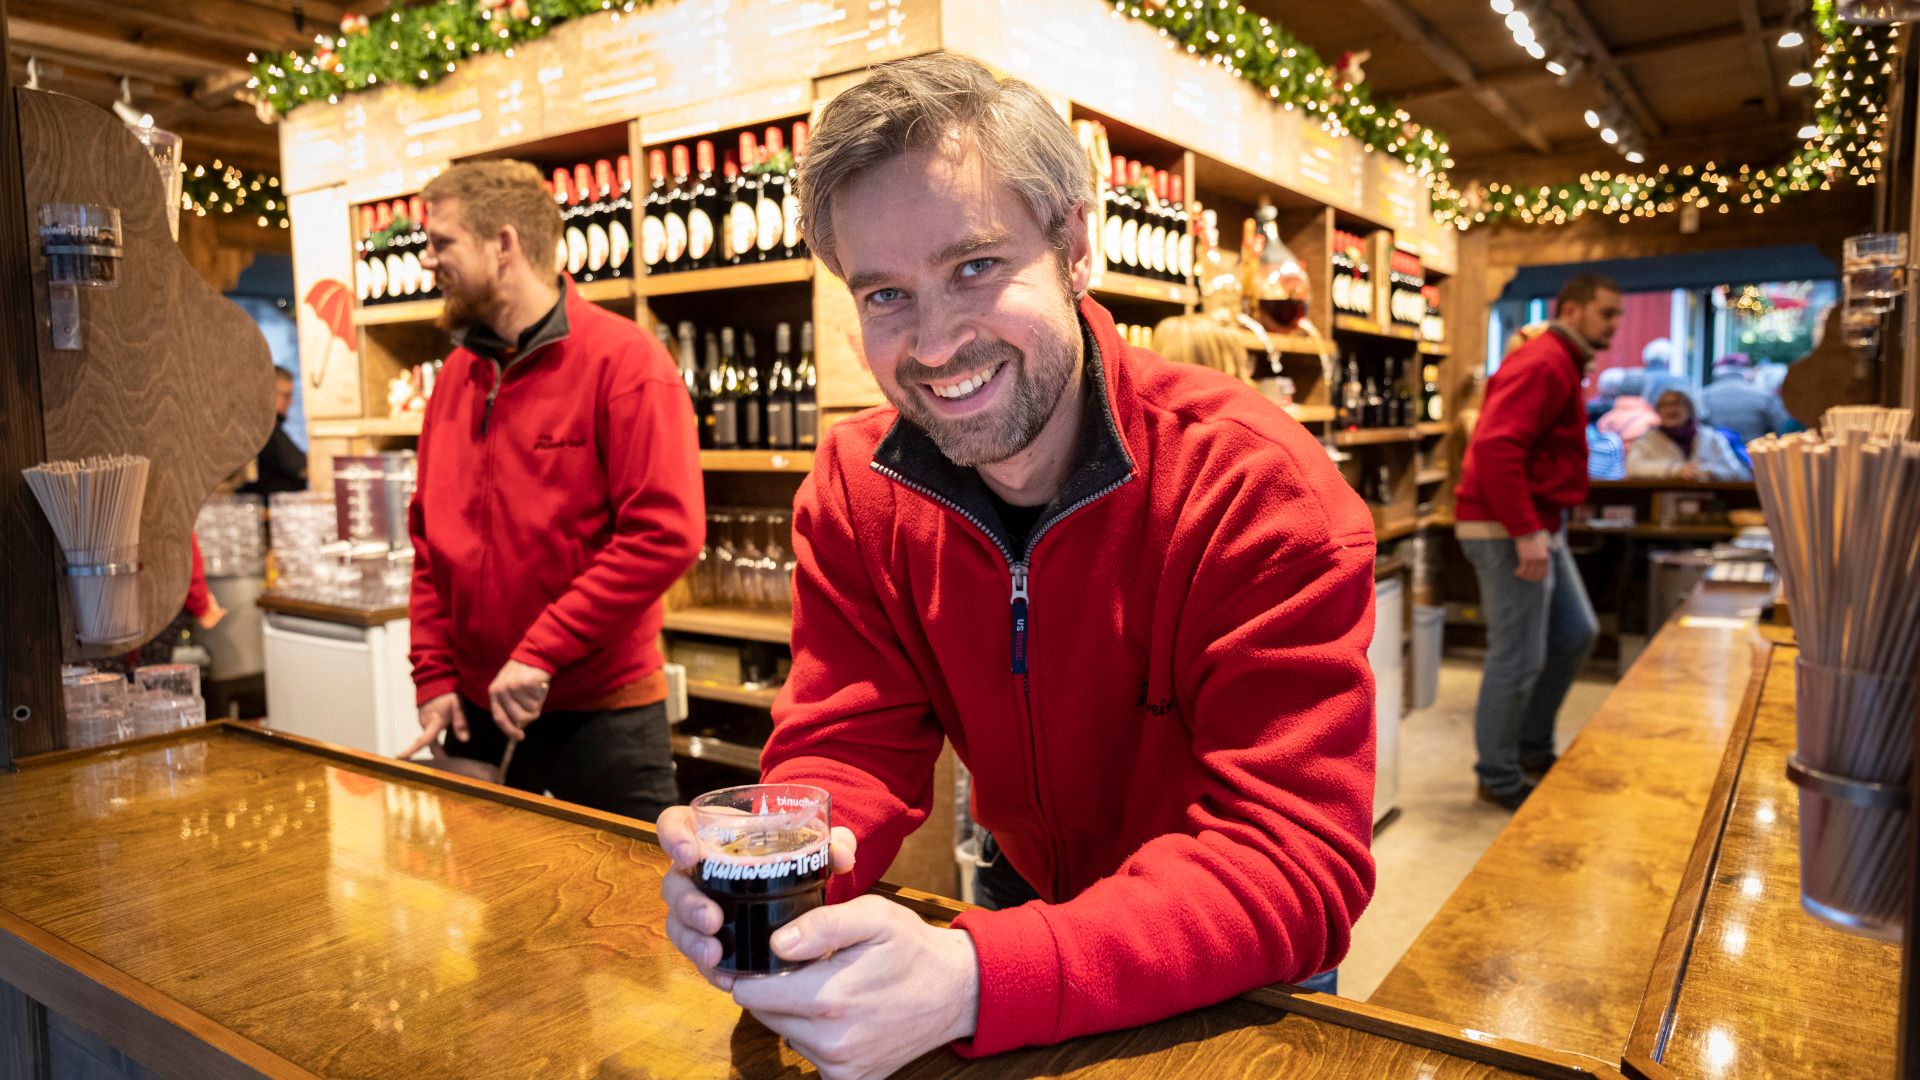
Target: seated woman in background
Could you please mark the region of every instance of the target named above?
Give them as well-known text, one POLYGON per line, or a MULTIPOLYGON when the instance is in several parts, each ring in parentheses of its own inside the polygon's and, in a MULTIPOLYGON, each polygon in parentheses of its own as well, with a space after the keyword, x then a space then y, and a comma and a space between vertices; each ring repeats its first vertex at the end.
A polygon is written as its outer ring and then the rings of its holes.
POLYGON ((1749 480, 1750 472, 1739 461, 1726 437, 1711 427, 1699 423, 1692 398, 1685 391, 1670 389, 1661 394, 1656 404, 1660 424, 1633 441, 1628 452, 1626 470, 1629 477, 1674 478, 1686 480, 1749 480))
POLYGON ((1249 384, 1246 347, 1234 330, 1208 315, 1196 313, 1166 318, 1156 325, 1152 337, 1152 350, 1170 361, 1208 366, 1249 384))

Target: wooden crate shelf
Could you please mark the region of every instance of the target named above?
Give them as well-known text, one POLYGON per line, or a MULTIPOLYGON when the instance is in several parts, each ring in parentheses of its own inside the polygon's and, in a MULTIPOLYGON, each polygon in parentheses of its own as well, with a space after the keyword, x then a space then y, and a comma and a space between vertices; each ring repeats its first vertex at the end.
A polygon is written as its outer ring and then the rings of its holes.
POLYGON ((1682 525, 1636 524, 1630 527, 1594 527, 1584 522, 1571 522, 1568 526, 1568 532, 1585 535, 1617 535, 1643 539, 1670 540, 1714 540, 1731 539, 1739 532, 1734 525, 1682 525))
POLYGON ((811 281, 814 275, 814 261, 808 257, 655 275, 642 276, 633 282, 635 293, 643 298, 751 288, 811 281))
POLYGON ((1421 437, 1428 437, 1443 436, 1449 433, 1452 429, 1451 423, 1444 421, 1424 421, 1417 424, 1417 431, 1421 437))
POLYGON ((690 698, 741 705, 762 709, 771 709, 778 692, 778 688, 752 688, 707 681, 687 680, 687 693, 690 698))
POLYGON ((1288 414, 1301 423, 1312 423, 1331 422, 1337 415, 1337 409, 1330 405, 1306 404, 1295 403, 1285 407, 1288 414))
POLYGON ((670 632, 686 633, 786 645, 791 635, 791 619, 785 615, 721 608, 692 608, 665 613, 664 629, 670 632))
POLYGON ((1366 335, 1404 341, 1419 341, 1419 335, 1415 329, 1380 324, 1374 321, 1348 315, 1335 315, 1333 326, 1336 332, 1366 335))
MULTIPOLYGON (((371 326, 435 322, 444 311, 444 300, 436 299, 355 308, 354 323, 360 326, 371 326)), ((587 301, 602 304, 618 304, 632 301, 635 294, 633 279, 612 279, 575 284, 576 291, 587 301)))
POLYGON ((1116 297, 1139 300, 1155 301, 1187 306, 1198 304, 1198 292, 1195 286, 1182 282, 1173 282, 1108 271, 1091 290, 1097 296, 1116 297))
POLYGON ((1445 468, 1429 468, 1420 470, 1416 475, 1416 485, 1424 485, 1442 483, 1448 479, 1449 473, 1445 468))
POLYGON ((791 450, 772 451, 766 450, 705 450, 700 454, 703 471, 721 472, 807 473, 812 470, 814 459, 813 451, 791 450))
POLYGON ((1419 354, 1439 358, 1446 358, 1451 356, 1451 347, 1441 342, 1420 341, 1418 348, 1419 354))
POLYGON ((1264 353, 1270 349, 1281 354, 1311 357, 1317 360, 1321 357, 1321 347, 1311 336, 1303 334, 1269 334, 1267 344, 1262 343, 1260 337, 1251 331, 1242 328, 1238 332, 1244 346, 1249 352, 1264 353))
POLYGON ((422 413, 414 412, 395 417, 312 419, 308 421, 308 433, 311 438, 359 438, 384 436, 395 437, 417 437, 421 432, 422 413))
POLYGON ((1336 446, 1376 445, 1415 441, 1420 437, 1418 428, 1367 428, 1350 431, 1336 432, 1333 437, 1336 446))
POLYGON ((671 737, 671 747, 674 755, 681 757, 712 762, 755 773, 759 771, 760 749, 703 736, 674 733, 671 737))

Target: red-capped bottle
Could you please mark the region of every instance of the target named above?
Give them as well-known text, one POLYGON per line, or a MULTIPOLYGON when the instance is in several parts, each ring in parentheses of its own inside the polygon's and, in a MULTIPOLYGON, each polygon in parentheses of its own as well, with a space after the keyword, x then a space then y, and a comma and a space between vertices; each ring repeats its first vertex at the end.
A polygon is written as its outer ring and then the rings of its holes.
POLYGON ((1129 212, 1130 196, 1126 190, 1126 166, 1124 157, 1114 155, 1111 164, 1102 235, 1103 255, 1107 269, 1119 272, 1124 271, 1125 265, 1121 252, 1121 239, 1129 212))
POLYGON ((796 177, 805 154, 810 135, 810 128, 806 121, 796 121, 793 126, 793 144, 782 207, 783 227, 783 255, 789 258, 806 257, 808 253, 805 244, 798 199, 796 177))
POLYGON ((665 220, 666 230, 666 245, 663 260, 665 269, 670 272, 679 272, 690 268, 688 222, 692 201, 689 154, 686 145, 680 144, 672 147, 669 156, 671 165, 672 185, 667 195, 665 220))
POLYGON ((691 196, 688 202, 688 262, 690 268, 707 268, 721 265, 716 223, 720 210, 720 194, 716 181, 714 145, 708 140, 699 140, 695 146, 695 171, 692 178, 691 196))
POLYGON ((790 189, 788 173, 791 158, 784 152, 784 135, 776 125, 766 128, 761 158, 762 170, 760 191, 755 205, 758 228, 756 242, 767 258, 782 258, 787 256, 784 241, 786 230, 783 210, 786 194, 790 189))
POLYGON ((660 148, 647 153, 650 184, 645 200, 645 210, 642 223, 641 250, 644 272, 650 274, 668 272, 665 262, 666 242, 666 215, 669 211, 668 200, 669 195, 666 152, 660 148))
POLYGON ((552 195, 561 212, 561 233, 556 245, 555 274, 566 272, 569 257, 569 249, 566 231, 572 224, 575 217, 571 192, 572 185, 569 173, 565 168, 554 169, 552 177, 552 195))
POLYGON ((631 276, 633 201, 632 159, 630 155, 622 154, 617 156, 615 166, 617 185, 611 200, 607 229, 610 243, 609 264, 609 277, 624 278, 631 276))
POLYGON ((568 205, 574 216, 563 232, 567 243, 566 272, 576 281, 591 280, 588 271, 590 244, 588 239, 592 215, 592 175, 590 167, 584 163, 576 166, 572 171, 568 205))
POLYGON ((754 135, 745 131, 739 136, 737 170, 729 189, 727 208, 727 254, 730 265, 762 261, 766 256, 758 247, 757 205, 760 183, 758 172, 758 150, 754 135))

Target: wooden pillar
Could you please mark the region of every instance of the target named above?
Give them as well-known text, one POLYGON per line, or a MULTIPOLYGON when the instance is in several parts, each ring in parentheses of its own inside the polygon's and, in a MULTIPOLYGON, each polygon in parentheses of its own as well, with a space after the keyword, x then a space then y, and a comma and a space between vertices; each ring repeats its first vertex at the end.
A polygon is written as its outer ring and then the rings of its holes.
MULTIPOLYGON (((12 746, 23 724, 50 731, 60 724, 59 672, 61 647, 56 588, 57 558, 55 540, 25 481, 21 471, 45 459, 46 446, 36 319, 31 276, 33 236, 28 227, 22 167, 21 142, 14 91, 0 87, 0 357, 0 521, 0 655, 0 769, 13 768, 12 746)), ((0 56, 6 51, 6 2, 0 0, 0 56)))

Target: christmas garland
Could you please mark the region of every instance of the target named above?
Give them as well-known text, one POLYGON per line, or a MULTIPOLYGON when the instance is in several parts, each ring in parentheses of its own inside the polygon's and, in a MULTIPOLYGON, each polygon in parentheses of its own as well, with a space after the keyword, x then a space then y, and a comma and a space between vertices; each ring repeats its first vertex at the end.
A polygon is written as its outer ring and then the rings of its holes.
POLYGON ((181 207, 203 217, 215 213, 252 215, 262 227, 288 228, 287 200, 282 192, 279 179, 271 174, 246 171, 216 160, 211 164, 182 164, 181 207))
MULTIPOLYGON (((1368 54, 1347 54, 1335 66, 1278 25, 1228 0, 1109 0, 1115 17, 1133 18, 1156 28, 1171 48, 1182 48, 1243 78, 1288 110, 1301 109, 1333 134, 1357 138, 1367 150, 1395 156, 1432 183, 1434 216, 1461 229, 1492 222, 1565 223, 1589 213, 1610 213, 1626 221, 1691 206, 1728 212, 1736 203, 1761 211, 1785 198, 1841 182, 1871 183, 1878 170, 1896 29, 1850 26, 1835 17, 1833 0, 1813 0, 1814 24, 1823 46, 1813 73, 1820 92, 1817 131, 1786 163, 1771 167, 1666 167, 1636 175, 1594 172, 1568 184, 1523 188, 1497 183, 1456 188, 1446 174, 1453 165, 1447 140, 1390 103, 1375 99, 1360 67, 1368 54)), ((563 21, 602 12, 618 16, 655 0, 438 0, 393 8, 378 17, 348 16, 339 35, 321 38, 315 51, 253 57, 251 88, 261 102, 282 114, 313 101, 337 102, 341 95, 388 85, 429 86, 456 70, 459 62, 483 52, 512 55, 514 45, 542 37, 563 21)))

